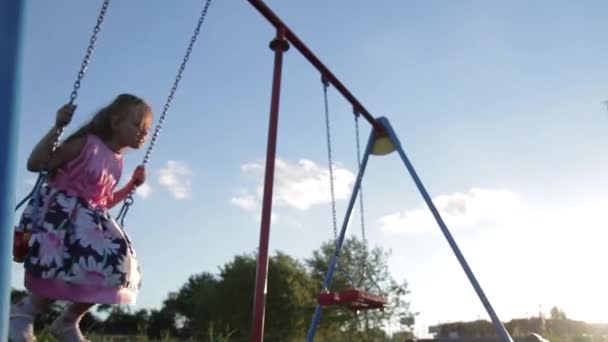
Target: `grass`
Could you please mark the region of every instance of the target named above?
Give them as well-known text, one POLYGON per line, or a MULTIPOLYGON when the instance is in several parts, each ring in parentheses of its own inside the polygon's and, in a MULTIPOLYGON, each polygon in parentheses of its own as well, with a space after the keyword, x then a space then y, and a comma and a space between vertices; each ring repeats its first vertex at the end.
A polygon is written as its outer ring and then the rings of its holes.
MULTIPOLYGON (((159 340, 151 340, 144 336, 112 336, 92 335, 88 335, 87 338, 92 342, 177 342, 178 340, 167 336, 159 340)), ((211 326, 208 331, 208 342, 230 342, 230 336, 235 332, 231 331, 227 331, 224 333, 215 333, 213 326, 211 326)), ((44 329, 38 334, 37 339, 38 342, 61 342, 51 336, 48 330, 44 329)))

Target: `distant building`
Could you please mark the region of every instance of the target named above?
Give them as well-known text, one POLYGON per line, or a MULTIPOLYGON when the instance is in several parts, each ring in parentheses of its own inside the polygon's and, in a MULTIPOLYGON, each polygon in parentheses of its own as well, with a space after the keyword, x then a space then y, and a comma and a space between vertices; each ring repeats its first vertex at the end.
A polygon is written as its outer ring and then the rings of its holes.
MULTIPOLYGON (((502 342, 501 338, 494 335, 490 336, 462 336, 456 331, 449 331, 445 337, 438 337, 427 339, 417 339, 416 342, 502 342)), ((536 333, 530 333, 524 336, 516 336, 512 337, 515 342, 550 342, 549 340, 536 333)), ((437 336, 440 332, 440 326, 433 326, 429 328, 429 333, 437 336)))

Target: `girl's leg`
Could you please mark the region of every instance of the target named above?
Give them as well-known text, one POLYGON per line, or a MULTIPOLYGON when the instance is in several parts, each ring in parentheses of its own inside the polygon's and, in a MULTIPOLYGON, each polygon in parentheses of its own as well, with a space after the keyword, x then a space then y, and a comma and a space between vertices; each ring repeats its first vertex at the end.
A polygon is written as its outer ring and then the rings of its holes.
POLYGON ((61 341, 70 342, 78 342, 87 341, 85 337, 82 334, 79 328, 79 323, 84 315, 94 304, 84 303, 72 303, 67 306, 63 312, 53 323, 50 329, 52 334, 61 341))
POLYGON ((9 337, 11 341, 20 342, 30 342, 35 341, 34 331, 33 326, 35 317, 46 309, 53 301, 49 299, 38 296, 30 292, 26 297, 11 307, 9 330, 9 337))

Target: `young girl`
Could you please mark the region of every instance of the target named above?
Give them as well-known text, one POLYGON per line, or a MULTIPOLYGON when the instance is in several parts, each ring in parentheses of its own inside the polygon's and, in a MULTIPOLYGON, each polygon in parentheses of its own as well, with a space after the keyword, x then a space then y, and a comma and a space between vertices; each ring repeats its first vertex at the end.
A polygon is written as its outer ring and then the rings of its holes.
POLYGON ((71 303, 50 327, 50 332, 61 341, 86 341, 79 328, 79 320, 95 303, 116 304, 134 304, 141 281, 141 275, 132 245, 122 228, 109 214, 108 210, 121 202, 135 188, 145 181, 145 169, 139 166, 126 186, 119 190, 114 191, 122 173, 123 153, 127 148, 140 149, 144 144, 152 122, 151 107, 135 95, 123 94, 97 113, 92 120, 74 133, 49 157, 58 129, 68 124, 71 120, 75 107, 67 104, 58 110, 55 127, 43 137, 31 153, 27 164, 28 170, 35 172, 49 170, 49 181, 28 204, 23 213, 17 230, 31 233, 27 255, 25 259, 25 285, 30 295, 11 308, 10 339, 15 342, 34 341, 33 320, 54 300, 63 300, 71 303))

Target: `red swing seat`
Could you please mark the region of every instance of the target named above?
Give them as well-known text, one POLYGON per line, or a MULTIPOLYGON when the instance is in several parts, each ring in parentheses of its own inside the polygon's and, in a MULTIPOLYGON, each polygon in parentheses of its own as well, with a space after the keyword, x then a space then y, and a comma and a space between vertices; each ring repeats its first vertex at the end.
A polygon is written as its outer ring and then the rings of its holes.
POLYGON ((342 305, 354 311, 373 309, 384 309, 388 303, 386 298, 367 292, 355 289, 351 289, 339 292, 325 292, 318 295, 317 298, 318 303, 323 306, 342 305))

